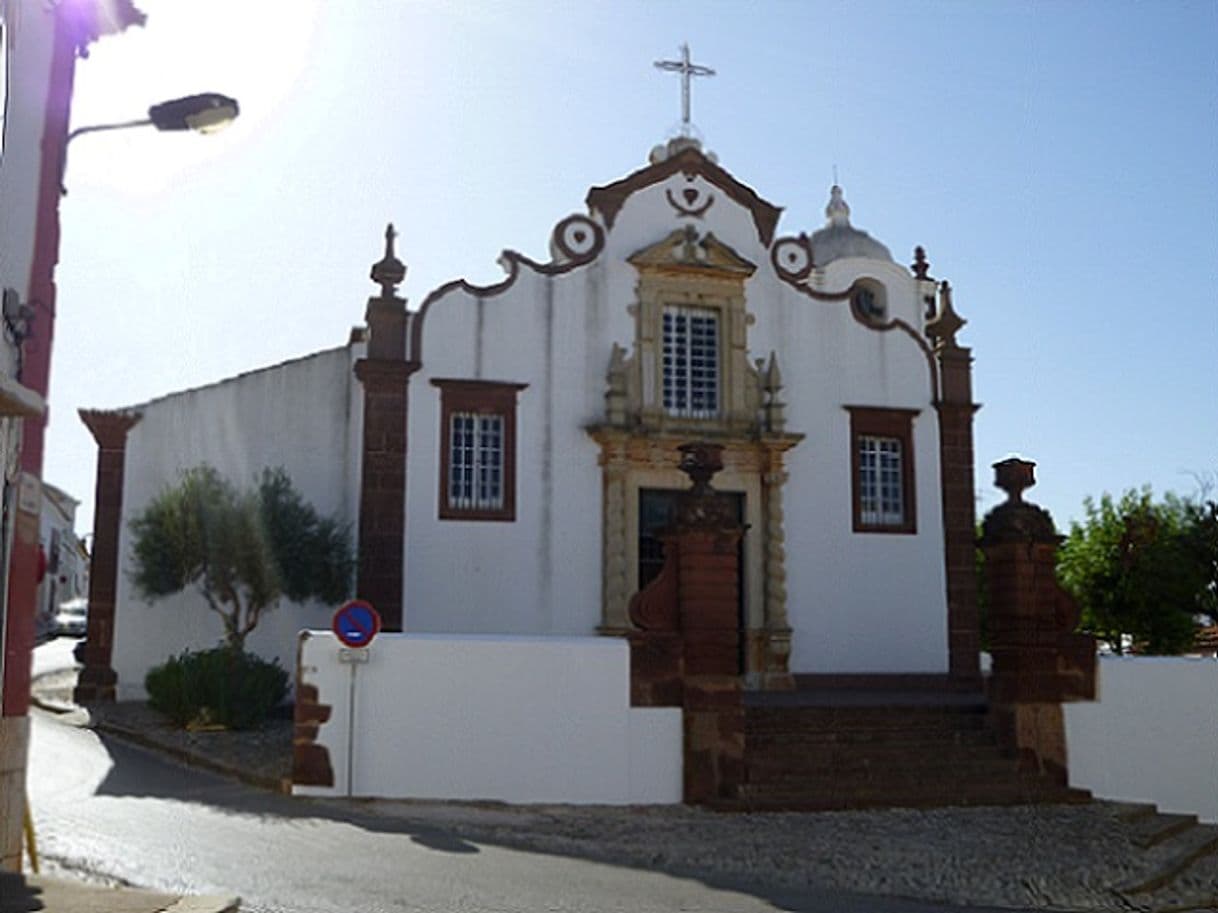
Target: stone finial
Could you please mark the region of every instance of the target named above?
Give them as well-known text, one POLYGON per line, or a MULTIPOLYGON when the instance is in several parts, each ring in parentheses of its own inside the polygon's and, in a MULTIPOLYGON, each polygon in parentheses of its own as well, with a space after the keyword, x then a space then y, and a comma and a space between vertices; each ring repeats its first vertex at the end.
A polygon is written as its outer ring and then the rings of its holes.
POLYGON ((915 247, 914 254, 914 262, 910 267, 917 279, 922 280, 926 280, 930 278, 928 273, 930 265, 926 258, 926 254, 924 248, 920 245, 915 247))
POLYGON ((394 247, 397 234, 392 223, 388 223, 385 232, 385 253, 383 258, 371 267, 370 275, 373 282, 381 286, 381 297, 389 299, 396 296, 397 288, 405 278, 408 269, 396 256, 394 247))
POLYGON ((850 208, 844 199, 843 191, 841 187, 835 183, 830 189, 830 199, 825 210, 825 214, 830 224, 839 225, 850 225, 850 208))
POLYGON ((1017 457, 1011 457, 993 464, 993 468, 995 472, 995 486, 1007 493, 1009 502, 1016 503, 1023 503, 1022 492, 1026 489, 1036 485, 1034 473, 1036 462, 1024 460, 1017 457))
POLYGON ((688 475, 693 484, 691 489, 681 493, 678 499, 676 515, 676 529, 681 530, 695 529, 717 531, 740 530, 739 522, 735 515, 733 502, 716 491, 710 484, 711 478, 723 468, 723 445, 701 441, 681 445, 678 449, 681 454, 679 468, 688 475))
POLYGON ((708 258, 706 249, 700 241, 698 232, 695 226, 688 224, 684 226, 682 241, 673 249, 673 260, 687 265, 698 266, 705 265, 708 258))
POLYGON ((762 385, 765 396, 764 412, 765 422, 765 429, 769 432, 780 433, 785 430, 785 405, 781 400, 779 395, 783 388, 783 380, 779 369, 776 353, 772 351, 763 375, 762 385))
POLYGON ((926 334, 935 340, 937 347, 952 349, 960 348, 956 340, 956 335, 967 322, 954 311, 951 287, 945 279, 939 285, 939 307, 936 315, 927 322, 926 334))
POLYGON ((1022 492, 1035 484, 1035 462, 1012 457, 994 464, 996 486, 1006 492, 1008 500, 991 511, 983 521, 982 545, 1016 542, 1032 542, 1055 544, 1061 542, 1050 514, 1043 508, 1023 500, 1022 492))
POLYGON ((713 491, 710 485, 711 478, 723 468, 722 445, 705 442, 695 442, 678 446, 681 457, 678 468, 691 479, 693 486, 689 493, 696 495, 705 495, 713 491))

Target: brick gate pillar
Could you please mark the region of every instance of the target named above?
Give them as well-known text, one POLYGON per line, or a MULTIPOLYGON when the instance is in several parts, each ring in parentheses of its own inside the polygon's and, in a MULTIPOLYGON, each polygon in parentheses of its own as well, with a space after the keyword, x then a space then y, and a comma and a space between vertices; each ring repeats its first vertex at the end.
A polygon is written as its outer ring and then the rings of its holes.
POLYGON ((98 455, 95 494, 93 544, 90 566, 86 644, 84 651, 84 667, 79 675, 73 698, 79 704, 114 700, 117 676, 112 666, 112 656, 117 587, 119 549, 125 469, 125 449, 128 432, 141 418, 140 413, 91 410, 79 410, 80 418, 89 429, 98 445, 98 455))
POLYGON ((971 375, 972 351, 957 344, 956 335, 966 322, 953 310, 950 285, 945 281, 940 284, 937 314, 927 325, 927 332, 935 342, 934 351, 939 370, 940 388, 936 407, 939 419, 940 443, 940 482, 943 514, 948 623, 949 676, 962 685, 975 686, 980 683, 980 630, 975 559, 975 497, 974 484, 973 417, 979 406, 972 401, 971 375))
POLYGON ((638 629, 628 635, 631 647, 632 704, 682 706, 684 731, 684 800, 688 803, 735 797, 743 780, 744 714, 742 699, 742 654, 744 643, 740 613, 740 575, 738 548, 744 528, 736 518, 734 504, 710 487, 710 480, 722 467, 722 446, 699 443, 682 445, 680 468, 690 476, 694 486, 679 497, 675 525, 664 536, 665 564, 660 574, 631 600, 629 616, 638 629))
POLYGON ((367 356, 356 363, 354 372, 364 388, 363 441, 359 521, 357 595, 373 604, 381 615, 385 631, 403 631, 404 568, 407 434, 407 394, 409 377, 419 366, 406 358, 407 313, 405 300, 397 296, 396 289, 405 277, 406 267, 394 256, 394 228, 389 224, 385 234, 385 256, 371 268, 371 279, 381 285, 381 295, 369 299, 366 314, 368 329, 367 356))
POLYGON ((1006 491, 1009 498, 985 517, 981 544, 985 552, 990 601, 989 628, 993 666, 988 688, 991 706, 1006 744, 1018 750, 1023 767, 1041 770, 1065 784, 1068 778, 1062 702, 1095 699, 1095 637, 1074 632, 1080 616, 1072 598, 1058 585, 1055 567, 1060 540, 1049 512, 1023 500, 1021 491, 1034 484, 1034 463, 1014 458, 994 464, 996 486, 1006 491))

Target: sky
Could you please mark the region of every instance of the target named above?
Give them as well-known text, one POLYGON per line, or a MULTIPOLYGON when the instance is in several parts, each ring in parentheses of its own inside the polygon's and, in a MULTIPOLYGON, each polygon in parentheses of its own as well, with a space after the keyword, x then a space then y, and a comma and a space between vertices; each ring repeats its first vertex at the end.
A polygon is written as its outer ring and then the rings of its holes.
POLYGON ((885 243, 901 263, 923 244, 935 276, 952 282, 956 310, 969 321, 958 340, 974 350, 978 515, 1000 503, 989 465, 1015 452, 1038 463, 1038 485, 1027 497, 1049 509, 1062 529, 1083 516, 1084 498, 1144 485, 1189 495, 1218 465, 1218 11, 1216 2, 1000 2, 645 2, 370 0, 137 0, 148 24, 102 41, 78 64, 73 126, 129 120, 157 101, 205 90, 237 97, 242 115, 227 131, 208 136, 136 130, 87 135, 72 142, 67 169, 44 477, 82 500, 76 528, 91 531, 96 445, 75 414, 79 408, 118 408, 345 343, 375 288, 367 278, 391 220, 409 273, 401 291, 414 305, 448 279, 497 282, 504 247, 545 262, 553 224, 584 207, 586 190, 632 173, 680 124, 679 80, 652 67, 688 41, 694 60, 717 71, 693 87, 693 121, 726 170, 784 209, 778 235, 819 229, 835 168, 857 225, 885 243))

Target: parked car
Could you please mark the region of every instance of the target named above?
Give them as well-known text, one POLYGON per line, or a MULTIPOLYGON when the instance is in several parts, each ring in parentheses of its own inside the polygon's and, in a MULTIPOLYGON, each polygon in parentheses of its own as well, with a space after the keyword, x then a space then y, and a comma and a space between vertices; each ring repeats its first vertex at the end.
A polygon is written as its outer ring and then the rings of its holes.
POLYGON ((78 597, 67 601, 61 604, 55 618, 55 632, 58 636, 77 637, 82 637, 86 634, 87 620, 87 600, 83 597, 78 597))

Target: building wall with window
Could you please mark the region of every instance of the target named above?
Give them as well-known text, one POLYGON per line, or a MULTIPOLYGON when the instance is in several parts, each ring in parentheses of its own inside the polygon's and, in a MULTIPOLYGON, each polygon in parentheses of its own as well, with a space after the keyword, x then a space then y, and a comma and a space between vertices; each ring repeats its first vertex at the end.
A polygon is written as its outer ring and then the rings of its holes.
MULTIPOLYGON (((770 262, 775 239, 764 237, 745 191, 729 194, 722 178, 680 170, 628 192, 611 219, 593 207, 584 242, 603 232, 587 262, 565 271, 581 254, 563 239, 582 223, 565 220, 556 228, 550 264, 515 263, 506 283, 485 290, 457 284, 426 301, 412 356, 422 366, 410 383, 406 625, 412 630, 583 633, 613 628, 625 605, 607 605, 607 481, 590 431, 605 421, 609 363, 615 346, 639 359, 640 333, 658 336, 655 371, 640 371, 642 410, 660 411, 643 437, 651 448, 724 433, 745 439, 756 430, 727 427, 749 378, 732 375, 729 334, 739 333, 737 375, 774 354, 781 369, 788 431, 805 437, 786 454, 785 527, 787 610, 793 628, 791 669, 798 672, 945 672, 948 664, 938 437, 933 371, 924 338, 924 291, 913 274, 887 257, 841 255, 811 278, 822 291, 837 292, 865 283, 872 313, 857 315, 850 299, 810 300, 770 262), (514 515, 509 521, 445 508, 447 426, 441 411, 444 385, 461 380, 517 386, 514 515), (898 504, 887 503, 887 518, 859 526, 849 407, 898 412, 907 430, 898 439, 898 504), (667 266, 664 238, 689 226, 699 246, 710 236, 724 249, 722 296, 695 262, 688 279, 667 266), (718 355, 709 371, 684 362, 676 388, 668 374, 667 343, 704 350, 708 339, 718 355), (647 310, 646 270, 656 270, 658 322, 641 331, 647 310), (725 302, 734 288, 744 297, 740 320, 725 302)), ((741 494, 747 524, 743 613, 759 629, 766 621, 768 529, 762 472, 729 468, 718 484, 741 494)), ((671 463, 627 470, 625 577, 619 604, 639 587, 635 530, 639 492, 686 487, 686 481, 671 463)))
MULTIPOLYGON (((927 323, 941 305, 921 257, 911 268, 895 263, 887 248, 851 224, 842 190, 832 188, 824 228, 778 230, 780 210, 723 169, 692 140, 677 140, 655 150, 647 167, 588 193, 587 211, 558 221, 545 259, 504 252, 505 280, 484 288, 458 280, 430 293, 407 318, 405 532, 402 552, 406 632, 577 635, 625 633, 629 600, 657 571, 662 530, 687 479, 678 467, 678 445, 702 439, 723 443, 725 468, 713 483, 730 496, 747 531, 740 547, 740 623, 746 634, 740 669, 753 687, 775 686, 793 673, 945 673, 949 667, 937 369, 927 323)), ((250 482, 263 466, 284 466, 311 504, 359 525, 364 398, 353 369, 365 346, 358 343, 132 408, 142 416, 127 436, 113 664, 122 694, 139 694, 146 667, 185 647, 205 646, 219 639, 218 622, 192 593, 146 606, 130 588, 128 522, 182 469, 207 461, 239 485, 250 482)), ((250 646, 286 660, 297 628, 326 626, 332 607, 284 605, 261 623, 250 646)))

